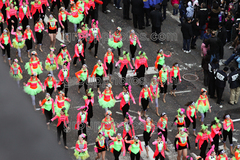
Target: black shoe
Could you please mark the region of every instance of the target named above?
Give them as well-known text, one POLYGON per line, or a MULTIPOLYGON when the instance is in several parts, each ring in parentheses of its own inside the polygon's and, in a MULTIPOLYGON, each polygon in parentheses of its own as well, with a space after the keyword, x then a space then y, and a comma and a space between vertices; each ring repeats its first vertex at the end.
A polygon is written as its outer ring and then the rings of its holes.
POLYGON ((126 20, 133 20, 130 18, 126 18, 126 20))
POLYGON ((212 99, 216 99, 218 97, 209 97, 212 99))
POLYGON ((221 99, 222 102, 225 102, 223 101, 225 100, 221 99))
POLYGON ((181 26, 181 24, 178 24, 178 26, 181 26))
POLYGON ((150 25, 151 24, 147 24, 146 27, 149 27, 150 25))
POLYGON ((218 101, 217 104, 222 105, 222 102, 219 103, 218 101))
POLYGON ((229 102, 227 103, 233 106, 235 104, 233 104, 229 102))
POLYGON ((105 11, 101 11, 106 14, 109 12, 105 11))
POLYGON ((145 29, 145 27, 141 27, 141 28, 138 29, 140 30, 145 29))
POLYGON ((191 49, 196 49, 196 47, 192 46, 191 45, 191 49))

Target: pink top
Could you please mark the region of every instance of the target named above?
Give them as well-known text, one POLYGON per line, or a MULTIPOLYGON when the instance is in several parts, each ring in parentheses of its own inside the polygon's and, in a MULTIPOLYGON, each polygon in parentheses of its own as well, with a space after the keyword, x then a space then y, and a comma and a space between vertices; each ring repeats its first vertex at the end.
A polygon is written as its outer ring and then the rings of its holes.
POLYGON ((59 115, 61 116, 56 115, 55 117, 50 120, 53 121, 57 119, 58 119, 57 127, 63 122, 65 127, 67 127, 67 125, 69 122, 68 116, 64 115, 59 115))
POLYGON ((49 6, 48 0, 41 0, 42 5, 49 6))
MULTIPOLYGON (((120 106, 120 110, 122 110, 122 107, 126 104, 123 94, 125 93, 121 92, 118 96, 115 96, 116 99, 120 99, 121 98, 120 106)), ((136 103, 134 97, 133 98, 132 93, 129 93, 129 95, 132 100, 135 105, 136 103)), ((130 105, 130 100, 129 98, 128 104, 130 105)))
POLYGON ((134 42, 138 43, 139 47, 142 48, 142 47, 138 38, 137 35, 131 36, 131 34, 129 38, 130 42, 130 45, 134 45, 134 42))
MULTIPOLYGON (((80 149, 80 147, 78 143, 76 143, 75 149, 79 152, 85 152, 87 149, 87 143, 84 143, 83 148, 84 149, 80 149)), ((80 143, 82 143, 81 141, 80 143)))
POLYGON ((202 42, 201 47, 201 55, 202 57, 207 55, 207 50, 211 49, 210 48, 210 47, 209 45, 207 49, 204 42, 203 44, 202 42))
POLYGON ((89 35, 88 30, 83 30, 85 31, 81 31, 81 33, 78 33, 78 35, 79 39, 83 39, 83 38, 87 41, 88 36, 90 36, 90 33, 89 35))
MULTIPOLYGON (((140 117, 142 116, 139 116, 139 121, 141 121, 144 125, 144 131, 147 131, 147 122, 140 117)), ((155 125, 151 122, 150 121, 151 129, 151 133, 154 133, 155 127, 155 125)))
POLYGON ((121 64, 119 73, 120 71, 120 74, 124 66, 126 66, 128 70, 128 63, 132 70, 133 68, 133 67, 128 59, 127 58, 125 59, 119 59, 119 60, 116 64, 115 66, 117 67, 120 62, 121 64))
POLYGON ((9 8, 10 9, 5 11, 7 11, 7 19, 10 19, 12 15, 13 16, 15 16, 18 20, 17 11, 14 7, 13 9, 9 8))
POLYGON ((80 53, 81 54, 83 58, 84 56, 84 44, 80 44, 82 45, 82 49, 80 52, 79 47, 80 46, 78 42, 75 46, 75 53, 73 57, 73 58, 78 57, 80 57, 80 53))
POLYGON ((144 56, 143 58, 137 59, 135 61, 135 67, 136 71, 141 65, 144 65, 146 69, 148 66, 147 60, 144 56))

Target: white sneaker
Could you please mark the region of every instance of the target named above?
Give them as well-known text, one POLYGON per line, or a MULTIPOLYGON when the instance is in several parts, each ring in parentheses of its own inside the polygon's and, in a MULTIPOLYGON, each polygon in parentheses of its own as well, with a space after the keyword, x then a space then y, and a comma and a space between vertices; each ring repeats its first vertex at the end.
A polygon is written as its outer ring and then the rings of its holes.
POLYGON ((122 7, 117 8, 120 10, 122 10, 122 7))
POLYGON ((115 4, 112 5, 115 6, 115 4))
POLYGON ((112 11, 109 10, 105 10, 110 13, 112 11))
POLYGON ((182 51, 186 53, 186 49, 185 51, 182 47, 182 51))
POLYGON ((229 49, 233 49, 234 47, 233 46, 229 46, 229 49))
POLYGON ((190 53, 192 51, 190 50, 187 52, 190 53))

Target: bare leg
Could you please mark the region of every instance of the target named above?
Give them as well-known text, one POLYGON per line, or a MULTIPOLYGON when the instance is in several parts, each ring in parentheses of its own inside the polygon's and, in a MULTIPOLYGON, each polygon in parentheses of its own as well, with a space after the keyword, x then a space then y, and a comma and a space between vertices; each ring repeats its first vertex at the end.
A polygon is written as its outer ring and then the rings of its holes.
POLYGON ((183 156, 182 160, 185 160, 187 155, 187 149, 183 149, 182 153, 183 151, 183 156))
POLYGON ((148 150, 148 146, 146 146, 145 149, 146 149, 147 157, 148 158, 149 157, 148 150))
POLYGON ((56 34, 53 34, 53 48, 55 48, 56 38, 56 34))
POLYGON ((164 93, 163 98, 163 102, 166 103, 165 96, 166 98, 166 93, 164 93))
POLYGON ((105 157, 106 151, 103 151, 102 154, 102 160, 105 160, 105 157))
POLYGON ((182 150, 178 150, 177 152, 178 152, 177 160, 181 160, 182 150))

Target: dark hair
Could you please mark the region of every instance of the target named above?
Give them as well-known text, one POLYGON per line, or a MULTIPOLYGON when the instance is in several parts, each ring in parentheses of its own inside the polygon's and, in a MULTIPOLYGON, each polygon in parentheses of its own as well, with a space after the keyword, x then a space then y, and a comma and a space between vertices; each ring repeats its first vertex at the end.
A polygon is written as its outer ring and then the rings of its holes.
POLYGON ((193 102, 194 101, 190 101, 186 103, 185 106, 188 106, 192 104, 193 102))
POLYGON ((175 62, 172 66, 174 66, 179 63, 175 62))
POLYGON ((226 117, 225 119, 226 115, 231 115, 227 113, 225 114, 224 114, 223 118, 225 121, 226 117))
POLYGON ((230 71, 232 72, 236 70, 235 69, 234 67, 230 67, 230 71))

